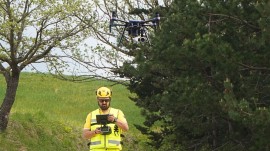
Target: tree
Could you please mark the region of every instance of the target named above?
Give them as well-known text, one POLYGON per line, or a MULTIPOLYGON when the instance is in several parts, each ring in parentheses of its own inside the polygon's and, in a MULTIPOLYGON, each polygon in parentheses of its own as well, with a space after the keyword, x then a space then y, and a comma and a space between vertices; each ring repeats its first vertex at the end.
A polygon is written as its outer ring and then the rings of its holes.
MULTIPOLYGON (((96 54, 95 58, 98 58, 96 62, 86 61, 85 58, 75 58, 82 66, 91 69, 92 67, 105 70, 109 74, 98 78, 103 78, 114 81, 120 83, 119 78, 123 77, 119 72, 115 72, 122 66, 123 62, 128 61, 132 61, 132 57, 136 56, 136 52, 140 45, 144 45, 145 44, 138 43, 135 37, 132 41, 132 37, 128 37, 127 32, 125 32, 123 41, 119 47, 118 44, 120 38, 123 32, 123 27, 116 27, 112 29, 112 32, 109 31, 109 23, 112 13, 112 11, 116 11, 118 18, 126 21, 133 20, 147 20, 154 17, 156 12, 162 13, 162 9, 166 8, 170 5, 172 0, 161 0, 157 1, 147 0, 108 0, 104 1, 95 1, 95 7, 99 9, 97 9, 99 20, 98 25, 90 28, 94 31, 93 37, 99 41, 99 46, 92 49, 96 54)), ((153 32, 150 28, 149 33, 152 34, 153 32)), ((121 80, 130 80, 125 78, 121 80)), ((121 82, 121 84, 125 84, 125 82, 121 82)))
POLYGON ((137 49, 134 62, 126 62, 117 72, 130 79, 129 90, 138 95, 133 99, 137 105, 143 108, 146 119, 144 126, 137 126, 142 132, 146 134, 153 140, 151 145, 160 150, 260 150, 269 150, 270 126, 269 78, 270 36, 270 1, 245 0, 241 1, 212 1, 208 0, 198 1, 183 0, 173 2, 168 11, 163 13, 166 19, 162 23, 161 31, 152 39, 153 43, 152 47, 137 49))
POLYGON ((64 61, 63 54, 70 52, 74 54, 79 54, 77 47, 80 42, 89 36, 89 29, 95 21, 95 17, 92 13, 92 4, 86 0, 49 0, 51 1, 43 0, 26 0, 20 1, 4 0, 0 2, 0 72, 5 77, 6 85, 6 93, 0 109, 0 131, 4 131, 7 127, 9 114, 15 99, 21 71, 27 66, 33 63, 46 62, 56 69, 60 70, 66 66, 61 62, 64 61))

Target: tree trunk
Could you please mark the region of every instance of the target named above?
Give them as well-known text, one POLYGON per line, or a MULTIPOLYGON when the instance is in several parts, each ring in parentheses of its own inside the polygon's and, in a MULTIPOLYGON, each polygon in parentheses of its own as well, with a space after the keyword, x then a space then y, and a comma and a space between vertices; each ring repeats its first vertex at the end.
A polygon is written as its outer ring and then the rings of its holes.
POLYGON ((7 86, 6 91, 5 97, 1 106, 0 111, 0 132, 5 131, 7 127, 9 118, 9 114, 13 105, 13 104, 15 101, 16 92, 18 87, 19 80, 20 74, 20 72, 12 72, 11 74, 7 74, 5 75, 6 81, 7 86))

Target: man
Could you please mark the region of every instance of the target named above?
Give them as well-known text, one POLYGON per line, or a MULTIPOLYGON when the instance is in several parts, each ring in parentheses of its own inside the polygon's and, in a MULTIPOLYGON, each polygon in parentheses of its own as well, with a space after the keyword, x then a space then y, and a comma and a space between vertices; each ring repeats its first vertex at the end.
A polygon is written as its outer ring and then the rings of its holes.
POLYGON ((121 110, 110 107, 112 92, 109 88, 105 87, 101 87, 96 91, 97 101, 99 108, 91 112, 87 115, 86 121, 84 125, 83 133, 83 137, 86 139, 90 139, 90 151, 118 151, 122 150, 121 141, 121 136, 120 136, 123 131, 127 131, 129 129, 127 121, 124 116, 123 112, 121 110), (105 121, 106 121, 105 125, 101 123, 98 123, 97 117, 101 115, 105 115, 105 121))

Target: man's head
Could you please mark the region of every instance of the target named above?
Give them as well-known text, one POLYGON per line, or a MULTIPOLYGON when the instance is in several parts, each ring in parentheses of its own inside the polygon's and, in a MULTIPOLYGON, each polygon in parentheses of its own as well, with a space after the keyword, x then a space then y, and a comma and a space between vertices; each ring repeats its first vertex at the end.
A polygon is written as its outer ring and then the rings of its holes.
POLYGON ((97 89, 96 94, 99 107, 103 110, 107 110, 110 106, 111 96, 112 96, 112 92, 109 88, 105 87, 99 87, 101 88, 97 89))

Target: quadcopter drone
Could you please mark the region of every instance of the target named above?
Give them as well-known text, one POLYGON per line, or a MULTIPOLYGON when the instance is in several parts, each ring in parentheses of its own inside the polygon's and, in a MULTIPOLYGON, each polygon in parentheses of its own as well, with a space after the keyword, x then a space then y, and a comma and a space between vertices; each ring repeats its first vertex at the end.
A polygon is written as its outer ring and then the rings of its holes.
POLYGON ((112 14, 112 16, 110 20, 110 26, 109 24, 110 32, 111 32, 112 27, 120 26, 124 27, 120 40, 118 45, 121 44, 123 38, 126 30, 128 34, 131 37, 139 37, 138 40, 139 42, 143 42, 148 41, 150 45, 150 43, 148 39, 147 32, 147 27, 152 27, 150 28, 156 29, 159 25, 160 18, 159 13, 156 13, 154 18, 147 20, 132 20, 126 21, 118 19, 115 11, 113 11, 112 14), (117 22, 119 23, 114 23, 117 22))

